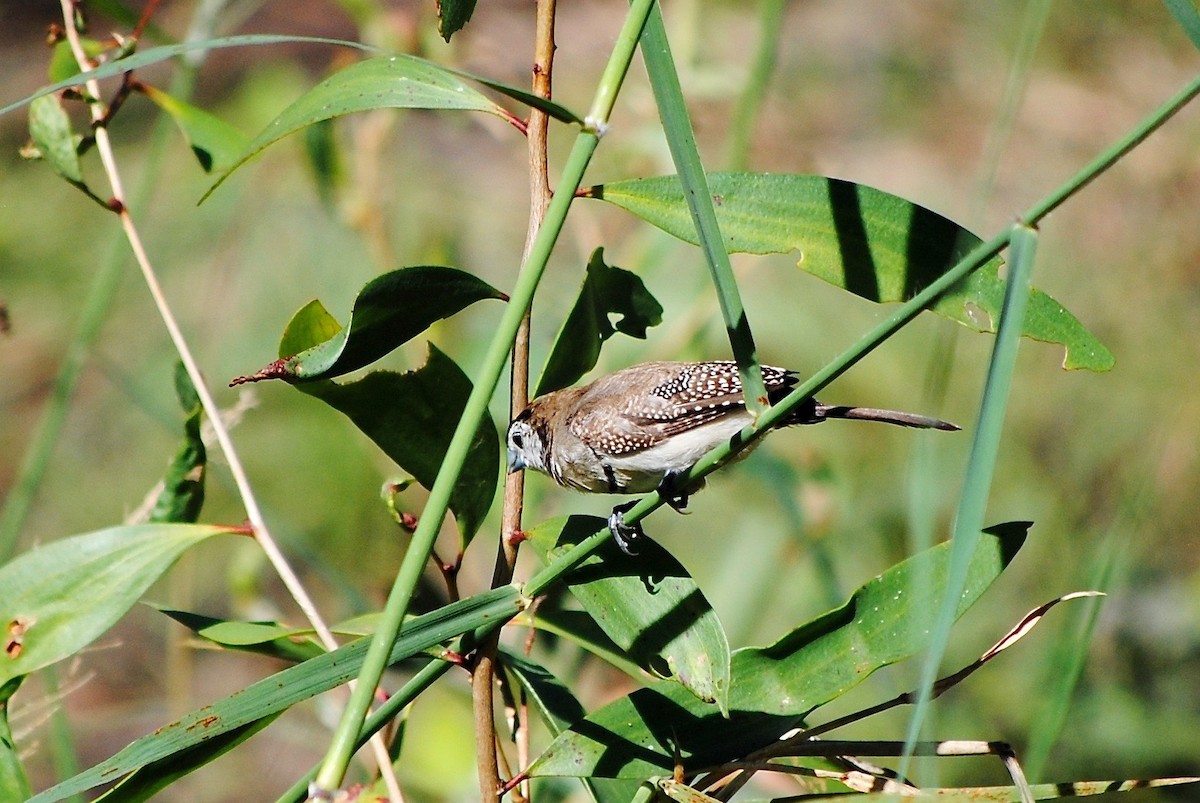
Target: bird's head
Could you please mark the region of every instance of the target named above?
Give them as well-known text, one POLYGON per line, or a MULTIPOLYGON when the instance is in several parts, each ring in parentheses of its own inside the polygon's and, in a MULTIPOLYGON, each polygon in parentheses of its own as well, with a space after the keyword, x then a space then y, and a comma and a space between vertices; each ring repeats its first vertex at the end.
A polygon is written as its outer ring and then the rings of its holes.
POLYGON ((538 426, 534 408, 531 406, 521 413, 510 425, 507 435, 507 465, 509 473, 527 468, 547 473, 547 434, 544 428, 538 426))

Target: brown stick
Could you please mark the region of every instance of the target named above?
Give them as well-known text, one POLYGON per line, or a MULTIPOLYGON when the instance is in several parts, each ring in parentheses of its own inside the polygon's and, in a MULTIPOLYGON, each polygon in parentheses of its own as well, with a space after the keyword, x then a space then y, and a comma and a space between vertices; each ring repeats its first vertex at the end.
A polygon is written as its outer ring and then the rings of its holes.
MULTIPOLYGON (((479 647, 472 677, 477 768, 482 802, 498 801, 502 785, 497 764, 497 743, 494 719, 493 686, 499 635, 498 631, 487 637, 479 647)), ((547 141, 549 117, 540 111, 531 110, 527 129, 530 187, 530 209, 524 261, 542 224, 551 196, 548 173, 547 141)), ((513 575, 520 540, 524 485, 524 472, 506 475, 501 530, 492 585, 496 587, 509 583, 513 575)), ((551 95, 556 0, 537 0, 535 50, 532 72, 532 92, 548 99, 551 95)), ((512 354, 510 408, 513 418, 528 404, 528 375, 529 316, 527 314, 517 333, 512 354)))

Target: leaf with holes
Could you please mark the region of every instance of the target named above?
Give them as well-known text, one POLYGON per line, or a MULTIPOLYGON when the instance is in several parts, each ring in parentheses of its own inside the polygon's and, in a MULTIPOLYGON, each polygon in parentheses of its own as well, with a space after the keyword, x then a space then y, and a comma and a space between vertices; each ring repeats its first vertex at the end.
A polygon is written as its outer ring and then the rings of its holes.
POLYGON ((619 331, 631 337, 645 340, 647 328, 661 323, 663 309, 635 273, 605 263, 602 247, 591 254, 583 284, 573 307, 562 325, 540 379, 535 396, 539 396, 573 384, 596 365, 602 344, 619 331), (622 316, 614 322, 609 319, 613 315, 622 316))

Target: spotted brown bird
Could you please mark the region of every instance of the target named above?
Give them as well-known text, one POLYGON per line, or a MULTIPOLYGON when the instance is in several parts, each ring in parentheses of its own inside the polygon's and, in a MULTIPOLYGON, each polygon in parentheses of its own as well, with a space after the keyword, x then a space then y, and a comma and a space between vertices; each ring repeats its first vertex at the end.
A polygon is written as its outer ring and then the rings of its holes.
MULTIPOLYGON (((729 361, 684 362, 659 361, 640 364, 602 377, 587 385, 555 391, 537 398, 511 422, 507 436, 508 471, 528 468, 545 473, 561 485, 588 492, 632 494, 661 490, 666 501, 678 510, 686 505, 687 492, 674 488, 671 482, 715 447, 725 442, 753 421, 744 400, 736 363, 729 361)), ((958 430, 954 424, 921 415, 866 407, 831 406, 810 398, 791 413, 782 425, 817 424, 832 418, 877 421, 907 427, 958 430)), ((762 365, 762 373, 769 400, 778 401, 799 382, 795 371, 762 365)), ((623 524, 618 507, 609 523, 620 548, 630 554, 630 540, 641 533, 623 524)))

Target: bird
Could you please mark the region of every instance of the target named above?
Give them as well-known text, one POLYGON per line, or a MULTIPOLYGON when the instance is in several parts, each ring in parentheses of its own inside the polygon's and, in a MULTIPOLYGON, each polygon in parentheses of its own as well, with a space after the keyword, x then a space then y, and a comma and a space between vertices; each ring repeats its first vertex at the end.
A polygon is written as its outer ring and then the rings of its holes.
MULTIPOLYGON (((676 481, 709 451, 733 437, 754 420, 745 403, 737 364, 733 361, 716 360, 697 362, 661 361, 642 363, 601 377, 586 385, 557 390, 538 397, 514 418, 507 431, 507 465, 509 473, 528 469, 547 474, 559 485, 590 493, 639 494, 658 490, 665 501, 678 511, 686 507, 688 496, 702 485, 702 481, 690 488, 678 488, 676 481)), ((955 424, 922 415, 868 407, 826 405, 811 397, 796 408, 779 426, 817 424, 834 418, 876 421, 907 427, 952 431, 960 429, 955 424)), ((766 365, 760 367, 769 402, 776 403, 800 382, 796 371, 766 365)), ((632 543, 644 535, 638 525, 625 525, 621 514, 632 505, 617 505, 608 523, 620 550, 632 556, 632 543)), ((742 459, 757 445, 757 441, 734 458, 742 459)))

